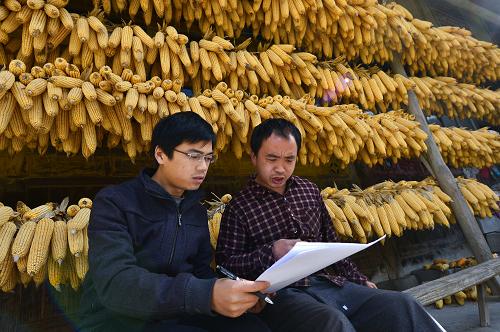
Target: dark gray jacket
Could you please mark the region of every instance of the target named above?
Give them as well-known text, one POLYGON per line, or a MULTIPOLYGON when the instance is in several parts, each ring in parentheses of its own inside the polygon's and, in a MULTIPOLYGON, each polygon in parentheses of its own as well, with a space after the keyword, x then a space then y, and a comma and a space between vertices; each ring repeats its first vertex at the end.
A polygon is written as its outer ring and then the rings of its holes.
POLYGON ((151 179, 154 170, 143 170, 138 177, 122 184, 105 188, 99 192, 94 200, 89 227, 89 271, 84 282, 81 304, 83 327, 87 328, 96 327, 106 320, 117 319, 132 324, 144 324, 150 321, 178 318, 183 315, 200 314, 211 315, 210 303, 215 276, 209 266, 212 253, 210 246, 206 209, 199 203, 202 196, 200 191, 187 192, 179 207, 171 196, 157 183, 151 179))

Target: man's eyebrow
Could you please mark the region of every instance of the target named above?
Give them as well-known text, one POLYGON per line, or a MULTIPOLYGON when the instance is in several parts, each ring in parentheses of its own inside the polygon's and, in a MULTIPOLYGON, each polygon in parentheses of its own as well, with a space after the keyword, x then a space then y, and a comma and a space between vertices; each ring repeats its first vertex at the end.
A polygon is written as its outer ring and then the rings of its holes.
POLYGON ((291 154, 291 155, 284 156, 282 157, 282 156, 270 153, 265 155, 267 157, 278 158, 286 158, 284 159, 291 158, 296 158, 296 155, 291 154))
POLYGON ((271 154, 266 154, 266 157, 280 158, 280 156, 270 153, 271 154))
MULTIPOLYGON (((200 150, 196 149, 189 149, 188 152, 203 154, 204 154, 204 152, 200 150)), ((205 155, 210 155, 214 153, 213 151, 210 152, 205 155)))

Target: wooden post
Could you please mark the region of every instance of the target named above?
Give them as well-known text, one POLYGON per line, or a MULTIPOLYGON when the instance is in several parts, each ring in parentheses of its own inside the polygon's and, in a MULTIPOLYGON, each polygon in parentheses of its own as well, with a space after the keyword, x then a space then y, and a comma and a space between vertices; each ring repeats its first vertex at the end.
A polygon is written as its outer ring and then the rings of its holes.
MULTIPOLYGON (((413 114, 423 130, 427 133, 428 137, 425 142, 428 148, 424 155, 425 158, 432 169, 432 173, 435 177, 441 189, 452 198, 451 204, 453 212, 472 251, 478 261, 483 262, 492 259, 492 254, 474 216, 468 207, 466 202, 457 184, 456 180, 448 167, 445 163, 429 129, 426 119, 419 104, 415 92, 409 89, 408 92, 408 111, 413 114)), ((407 77, 406 72, 401 62, 400 54, 394 54, 394 58, 391 63, 391 67, 394 72, 407 77)), ((489 284, 494 294, 500 294, 500 283, 498 279, 493 279, 489 284)))
POLYGON ((477 295, 478 307, 480 319, 480 325, 481 327, 485 327, 490 326, 490 317, 489 312, 487 306, 485 285, 483 284, 479 284, 475 287, 477 287, 477 295))

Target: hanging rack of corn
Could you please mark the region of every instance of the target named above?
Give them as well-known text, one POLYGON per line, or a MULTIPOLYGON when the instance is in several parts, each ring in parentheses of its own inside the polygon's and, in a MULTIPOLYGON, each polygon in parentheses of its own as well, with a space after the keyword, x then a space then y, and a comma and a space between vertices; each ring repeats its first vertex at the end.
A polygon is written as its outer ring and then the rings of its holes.
MULTIPOLYGON (((227 80, 233 90, 242 89, 253 94, 266 94, 275 95, 281 92, 298 99, 306 93, 324 100, 337 102, 343 97, 349 101, 359 103, 365 108, 374 110, 376 103, 381 111, 391 107, 398 110, 398 104, 407 100, 406 90, 414 86, 420 101, 427 112, 462 117, 485 117, 494 124, 499 120, 496 111, 499 107, 498 93, 487 89, 479 89, 469 84, 459 84, 452 78, 445 77, 434 79, 428 77, 412 78, 414 83, 396 75, 392 77, 380 71, 360 80, 354 75, 352 84, 345 84, 346 68, 332 69, 315 65, 316 58, 313 54, 303 52, 293 53, 294 44, 276 44, 261 52, 251 53, 244 49, 235 48, 230 42, 214 35, 208 28, 203 40, 189 42, 187 36, 179 33, 173 26, 164 25, 152 30, 154 37, 149 36, 143 28, 137 25, 106 26, 102 23, 103 15, 97 9, 90 12, 88 17, 68 13, 64 8, 67 1, 55 1, 41 7, 38 2, 32 1, 23 6, 10 5, 0 10, 0 18, 4 17, 5 24, 0 24, 0 31, 4 31, 7 53, 0 49, 0 62, 7 64, 13 57, 26 62, 29 68, 33 63, 41 66, 46 62, 54 62, 57 56, 71 60, 74 65, 85 69, 91 67, 100 68, 106 64, 111 66, 115 74, 120 75, 123 68, 132 68, 145 81, 147 77, 159 76, 163 78, 178 79, 185 85, 191 85, 198 95, 202 89, 210 88, 221 80, 227 80), (48 17, 42 27, 31 19, 35 12, 48 17), (9 33, 19 33, 17 37, 9 38, 9 33), (58 11, 59 15, 49 14, 58 11)), ((28 71, 22 78, 26 82, 45 73, 35 66, 35 72, 28 71)), ((392 10, 405 17, 411 15, 399 5, 391 5, 392 10)), ((494 58, 487 68, 495 68, 498 59, 494 58)), ((463 30, 446 28, 450 31, 464 34, 463 30)), ((473 58, 482 60, 484 51, 473 58)))
MULTIPOLYGON (((13 72, 20 72, 25 82, 44 75, 53 75, 39 69, 46 63, 54 63, 57 57, 68 59, 72 65, 82 69, 98 68, 108 64, 116 75, 121 75, 123 69, 131 69, 144 81, 149 77, 159 76, 163 79, 180 79, 184 86, 190 86, 197 95, 224 79, 233 90, 242 89, 252 94, 285 94, 297 99, 307 93, 324 101, 336 103, 342 101, 355 102, 367 109, 398 109, 401 103, 407 104, 407 89, 415 88, 420 102, 427 112, 454 117, 483 117, 493 123, 498 123, 499 92, 478 88, 469 84, 457 83, 455 79, 448 77, 427 77, 406 79, 399 75, 392 76, 381 71, 373 71, 368 75, 356 75, 348 66, 346 62, 330 61, 317 62, 316 56, 306 52, 294 52, 295 44, 258 45, 257 52, 248 52, 249 39, 236 47, 229 41, 218 37, 209 28, 201 40, 189 42, 188 37, 178 32, 176 28, 165 24, 145 30, 140 25, 128 24, 106 26, 102 23, 103 13, 96 9, 90 12, 88 17, 68 13, 63 7, 59 8, 59 16, 46 18, 44 25, 32 19, 34 11, 42 16, 51 12, 29 2, 18 11, 13 11, 18 7, 11 5, 0 10, 0 18, 5 17, 0 29, 6 36, 3 40, 5 47, 0 45, 0 64, 7 64, 14 59, 21 60, 13 72)), ((491 70, 498 59, 492 58, 487 68, 491 70)), ((484 51, 473 58, 482 60, 484 51)), ((348 54, 341 52, 339 58, 345 59, 348 54)), ((55 1, 55 5, 62 5, 65 1, 55 1)))
MULTIPOLYGON (((33 14, 36 10, 42 15, 48 15, 49 10, 35 9, 40 6, 29 2, 24 6, 18 7, 11 5, 0 10, 0 19, 4 17, 5 24, 0 24, 0 31, 4 31, 5 48, 0 48, 0 62, 6 64, 14 58, 24 61, 31 67, 32 63, 40 66, 47 62, 52 62, 58 57, 71 59, 72 63, 85 69, 90 67, 99 68, 106 64, 111 66, 114 73, 120 75, 124 68, 131 68, 143 78, 157 76, 171 79, 180 78, 185 84, 189 82, 195 91, 208 88, 210 83, 227 80, 233 90, 244 89, 253 94, 276 94, 280 91, 298 99, 306 92, 330 100, 338 100, 338 95, 347 89, 339 86, 345 73, 341 71, 322 73, 315 64, 316 58, 313 54, 304 52, 293 53, 296 43, 281 44, 277 41, 265 51, 259 43, 259 52, 253 53, 236 48, 228 41, 214 35, 209 28, 202 30, 207 32, 200 41, 188 41, 188 37, 165 23, 145 30, 139 25, 127 24, 106 26, 102 23, 103 13, 96 9, 90 12, 88 17, 68 13, 63 7, 59 8, 59 16, 46 18, 41 27, 33 14), (9 38, 9 34, 18 33, 20 38, 9 38), (304 91, 302 86, 308 87, 310 91, 304 91)), ((432 91, 437 87, 438 99, 446 102, 451 115, 467 116, 471 114, 481 117, 498 109, 498 96, 494 91, 479 89, 467 84, 456 85, 452 78, 443 77, 440 83, 425 76, 422 82, 417 84, 421 101, 431 100, 434 108, 424 107, 430 111, 442 110, 432 91), (441 82, 454 85, 444 89, 441 82), (462 115, 462 104, 467 112, 462 115), (449 96, 450 89, 455 98, 449 96)), ((359 101, 363 107, 373 109, 376 102, 384 110, 394 100, 401 101, 405 99, 407 89, 415 85, 402 79, 404 87, 393 78, 391 82, 386 75, 372 73, 373 83, 368 76, 363 90, 359 88, 360 84, 356 84, 356 90, 363 95, 359 101), (382 102, 385 89, 394 94, 396 86, 401 95, 400 99, 394 96, 382 102)), ((498 71, 499 51, 492 44, 491 58, 485 58, 484 41, 470 49, 456 62, 463 65, 459 71, 468 74, 475 72, 462 63, 468 56, 474 61, 484 60, 486 70, 498 71)), ((440 57, 433 58, 432 65, 437 64, 441 61, 454 61, 441 52, 451 47, 450 52, 456 52, 462 46, 456 46, 458 40, 442 36, 440 43, 450 40, 450 45, 438 47, 440 57)), ((398 5, 389 5, 395 14, 406 18, 412 15, 398 5)), ((465 30, 445 26, 446 34, 455 33, 459 36, 466 35, 465 30)), ((343 52, 335 55, 350 59, 349 52, 343 52)), ((428 73, 434 76, 447 75, 446 71, 428 73)), ((436 53, 426 49, 422 52, 428 56, 436 53)), ((66 1, 55 0, 55 5, 63 5, 66 1)), ((460 45, 474 45, 464 40, 460 45)), ((497 76, 492 74, 489 80, 495 81, 497 76)), ((424 28, 431 23, 418 23, 424 28)), ((130 7, 140 4, 137 0, 130 7)), ((427 73, 425 69, 420 68, 420 72, 427 73)), ((47 8, 52 8, 49 0, 47 8)), ((394 16, 389 15, 389 23, 394 16)), ((147 6, 152 10, 156 6, 147 6)), ((319 41, 325 37, 313 39, 319 41)), ((490 116, 494 121, 498 117, 490 116)), ((127 1, 119 1, 125 5, 127 1)))
MULTIPOLYGON (((358 159, 369 165, 375 165, 390 157, 395 161, 401 158, 418 157, 426 148, 424 141, 427 137, 410 115, 398 110, 375 115, 364 113, 354 104, 338 105, 323 107, 314 105, 314 99, 307 95, 299 99, 279 95, 263 97, 247 94, 241 90, 233 90, 224 82, 218 83, 214 89, 206 89, 197 97, 188 97, 182 90, 181 80, 164 80, 156 76, 147 81, 143 81, 129 69, 125 69, 120 76, 114 73, 110 67, 104 66, 98 71, 81 73, 63 58, 57 58, 54 63, 46 64, 40 69, 53 75, 46 77, 38 77, 23 83, 23 74, 15 70, 24 66, 20 60, 13 60, 9 65, 9 70, 0 71, 0 148, 14 154, 26 146, 44 155, 50 146, 71 156, 80 152, 87 158, 94 154, 98 146, 117 147, 120 143, 132 160, 140 153, 148 151, 153 127, 161 118, 183 111, 194 111, 210 123, 217 134, 216 153, 231 151, 240 159, 244 151, 249 152, 248 138, 253 128, 263 120, 273 117, 285 118, 293 122, 300 130, 305 139, 299 155, 301 163, 326 164, 334 157, 344 166, 358 159)), ((448 159, 456 165, 474 165, 480 167, 498 162, 499 134, 484 129, 473 131, 461 129, 444 129, 434 126, 433 134, 439 138, 438 143, 448 159)))
MULTIPOLYGON (((320 191, 336 232, 343 240, 353 240, 364 244, 372 237, 380 237, 384 235, 401 237, 405 230, 419 230, 432 229, 437 225, 448 227, 456 222, 450 207, 451 198, 440 189, 434 179, 428 178, 422 181, 402 181, 395 183, 391 181, 386 181, 367 188, 363 190, 355 185, 352 190, 327 187, 320 191)), ((461 178, 457 178, 459 186, 473 214, 483 218, 492 215, 492 212, 500 210, 497 204, 499 198, 489 187, 475 180, 461 178)), ((217 241, 221 219, 225 202, 221 199, 212 203, 212 213, 209 221, 209 225, 212 246, 215 248, 217 241)), ((231 196, 227 194, 222 198, 231 196)))
MULTIPOLYGON (((261 120, 271 117, 284 117, 292 120, 307 137, 300 153, 301 163, 327 164, 333 156, 341 161, 342 166, 359 159, 370 165, 381 163, 389 156, 395 161, 402 157, 418 156, 425 149, 423 132, 400 128, 393 135, 390 130, 402 123, 416 128, 402 112, 389 112, 387 116, 368 117, 352 104, 323 109, 313 105, 317 96, 328 103, 355 102, 368 109, 386 111, 389 106, 396 109, 407 100, 406 90, 413 87, 427 111, 460 116, 475 116, 497 121, 498 92, 459 83, 448 77, 428 78, 391 76, 375 68, 350 68, 344 60, 353 58, 351 48, 340 53, 345 57, 319 63, 314 54, 294 51, 297 43, 266 45, 259 44, 257 52, 248 52, 250 38, 236 46, 215 34, 203 23, 205 34, 201 40, 189 42, 188 37, 167 23, 180 21, 167 13, 171 6, 163 6, 163 16, 160 1, 93 1, 95 8, 86 16, 67 12, 65 0, 25 1, 10 0, 0 7, 0 61, 8 65, 8 70, 0 72, 0 101, 5 107, 0 118, 0 149, 15 153, 27 146, 43 155, 50 145, 70 155, 81 152, 87 158, 105 143, 109 149, 121 145, 133 161, 138 153, 149 150, 151 129, 160 118, 176 112, 190 110, 197 112, 211 123, 219 138, 218 152, 230 150, 239 158, 248 150, 247 136, 261 120), (156 28, 132 24, 104 25, 104 15, 99 5, 107 12, 128 10, 132 18, 141 10, 167 18, 156 28), (191 85, 196 97, 188 98, 181 90, 182 85, 191 85), (339 111, 337 118, 329 113, 339 111)), ((356 27, 362 22, 395 30, 397 39, 387 44, 389 48, 410 47, 413 39, 422 41, 421 30, 440 37, 438 50, 445 52, 453 45, 452 52, 462 49, 445 35, 460 35, 465 46, 473 48, 466 55, 475 54, 473 61, 489 60, 488 77, 494 79, 497 48, 473 40, 465 29, 446 27, 435 29, 429 23, 413 19, 408 11, 394 3, 384 6, 372 1, 355 1, 325 2, 310 1, 298 19, 309 12, 320 17, 337 13, 330 28, 321 31, 335 32, 336 37, 357 39, 356 27)), ((446 130, 444 134, 437 128, 432 134, 442 136, 440 147, 452 165, 488 166, 497 161, 498 135, 484 130, 470 132, 459 129, 446 130), (459 138, 460 144, 449 146, 451 138, 459 138)), ((267 25, 277 32, 294 15, 283 11, 283 20, 275 21, 285 4, 266 1, 249 6, 256 12, 263 11, 267 25)), ((221 11, 211 12, 219 18, 222 8, 230 13, 242 6, 249 10, 245 3, 209 1, 210 6, 219 6, 221 11)), ((467 70, 469 74, 482 81, 477 70, 467 70)), ((189 3, 176 14, 191 10, 189 3)), ((361 59, 372 56, 361 49, 361 59)), ((178 8, 182 1, 173 1, 174 8, 178 8)), ((204 20, 202 13, 196 16, 200 23, 204 20)), ((458 64, 470 69, 461 59, 458 64)), ((436 54, 436 48, 424 54, 436 54)))
POLYGON ((231 201, 232 197, 230 194, 225 194, 220 198, 214 194, 213 194, 216 198, 205 202, 209 206, 207 211, 208 217, 208 225, 210 236, 210 240, 213 251, 214 249, 215 251, 217 242, 222 216, 226 205, 231 201))
MULTIPOLYGON (((82 197, 77 204, 69 205, 67 197, 61 204, 48 203, 32 208, 19 201, 14 209, 0 203, 0 289, 4 292, 11 292, 19 282, 26 287, 32 281, 38 286, 47 279, 54 288, 60 290, 61 286, 68 284, 75 290, 79 288, 88 270, 88 237, 87 232, 93 200, 82 197)), ((397 183, 386 181, 367 188, 363 190, 355 186, 352 190, 327 187, 320 192, 332 221, 333 226, 342 239, 366 243, 371 237, 387 235, 401 236, 405 230, 416 230, 431 229, 438 225, 446 227, 455 222, 450 207, 451 200, 437 185, 434 179, 429 178, 422 181, 401 181, 397 183)), ((491 216, 492 212, 499 210, 497 203, 499 198, 489 187, 473 179, 457 178, 457 182, 472 212, 477 216, 484 217, 491 216)), ((222 215, 226 206, 232 198, 229 193, 206 202, 208 207, 208 228, 210 233, 212 249, 216 246, 222 215)))
MULTIPOLYGON (((413 230, 432 229, 438 224, 446 227, 455 222, 450 206, 451 199, 438 186, 434 179, 428 178, 422 181, 402 181, 395 183, 388 180, 362 190, 356 187, 350 191, 346 189, 339 190, 335 188, 327 187, 321 192, 336 231, 341 235, 348 237, 353 237, 358 241, 364 243, 372 236, 393 235, 400 237, 406 229, 413 230)), ((493 211, 498 210, 498 196, 487 186, 475 180, 460 178, 456 178, 459 186, 473 214, 482 217, 491 216, 493 211)))
POLYGON ((18 282, 26 287, 33 281, 38 288, 47 279, 56 290, 61 291, 61 285, 69 284, 75 291, 79 288, 88 270, 88 237, 87 230, 93 201, 88 198, 81 198, 77 204, 68 205, 69 199, 65 198, 61 204, 51 202, 32 208, 19 201, 14 209, 0 204, 0 287, 3 292, 12 292, 18 282))
MULTIPOLYGON (((267 66, 268 71, 253 71, 251 66, 243 59, 236 65, 236 70, 231 72, 229 63, 225 64, 226 68, 220 78, 228 81, 228 86, 234 90, 242 89, 254 94, 286 94, 297 100, 307 93, 313 98, 317 98, 322 105, 329 105, 343 103, 355 103, 374 112, 397 109, 408 104, 407 89, 413 89, 427 114, 446 115, 453 118, 483 118, 494 124, 498 123, 498 109, 500 109, 500 92, 491 90, 478 88, 469 84, 457 83, 455 79, 447 77, 425 78, 414 77, 406 78, 397 74, 393 76, 374 67, 369 69, 372 74, 362 72, 358 68, 352 69, 345 62, 332 65, 328 63, 318 63, 307 53, 291 53, 291 57, 297 59, 289 66, 267 66), (296 61, 305 63, 304 68, 296 67, 296 61), (304 61, 300 57, 312 59, 304 61)), ((53 63, 47 63, 41 66, 35 66, 30 69, 18 60, 9 62, 9 69, 25 85, 29 84, 32 80, 57 76, 65 76, 70 72, 72 76, 81 77, 80 69, 72 64, 60 63, 56 69, 53 63), (68 71, 64 66, 71 67, 68 71)), ((218 81, 211 71, 203 69, 201 74, 198 69, 194 78, 186 74, 166 75, 164 71, 158 76, 165 80, 168 76, 180 80, 184 86, 191 86, 196 95, 201 94, 203 88, 212 88, 218 81)), ((143 77, 151 77, 152 71, 134 77, 135 82, 144 81, 143 77)), ((130 73, 127 69, 123 70, 112 67, 113 73, 130 73)), ((55 58, 53 62, 58 63, 62 58, 55 58)), ((182 64, 180 70, 187 70, 182 64)), ((243 49, 244 54, 252 54, 243 49)), ((258 68, 265 68, 261 63, 258 68)), ((220 65, 215 71, 219 73, 220 65)))
POLYGON ((358 58, 367 64, 375 61, 381 64, 390 60, 395 52, 401 53, 403 62, 407 64, 412 74, 420 72, 434 76, 451 76, 473 82, 495 81, 499 75, 498 65, 500 60, 499 51, 495 45, 474 39, 468 30, 455 27, 433 27, 431 22, 416 19, 406 8, 394 2, 382 4, 375 0, 289 0, 240 1, 212 0, 199 2, 195 4, 190 1, 174 0, 122 0, 118 1, 103 0, 94 2, 96 6, 101 6, 106 13, 117 12, 121 14, 128 13, 132 19, 142 13, 146 25, 159 23, 180 25, 184 23, 187 30, 196 23, 201 31, 206 31, 213 26, 219 36, 239 37, 244 28, 250 28, 254 35, 277 44, 281 43, 292 44, 311 52, 328 58, 345 54, 349 60, 358 58))

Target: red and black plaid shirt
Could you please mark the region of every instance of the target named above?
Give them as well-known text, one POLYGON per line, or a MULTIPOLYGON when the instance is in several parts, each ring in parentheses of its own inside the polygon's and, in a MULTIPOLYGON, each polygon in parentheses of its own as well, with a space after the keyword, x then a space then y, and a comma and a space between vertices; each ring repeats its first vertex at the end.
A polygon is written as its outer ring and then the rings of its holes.
MULTIPOLYGON (((255 181, 255 177, 252 177, 246 187, 236 195, 227 206, 223 214, 216 251, 216 262, 244 279, 254 280, 263 272, 275 262, 272 252, 272 244, 279 239, 295 239, 299 238, 303 241, 316 242, 338 242, 332 223, 317 186, 309 181, 300 177, 292 176, 288 181, 284 196, 262 186, 255 181)), ((346 280, 365 285, 367 279, 350 260, 345 259, 315 274, 327 277, 333 283, 341 287, 346 280)), ((292 285, 298 287, 310 285, 307 277, 292 285)))

